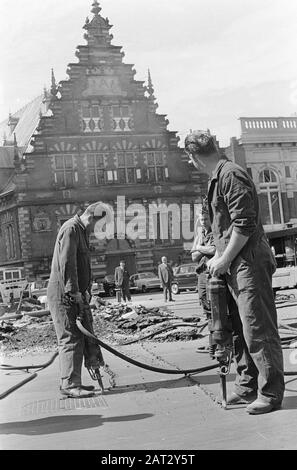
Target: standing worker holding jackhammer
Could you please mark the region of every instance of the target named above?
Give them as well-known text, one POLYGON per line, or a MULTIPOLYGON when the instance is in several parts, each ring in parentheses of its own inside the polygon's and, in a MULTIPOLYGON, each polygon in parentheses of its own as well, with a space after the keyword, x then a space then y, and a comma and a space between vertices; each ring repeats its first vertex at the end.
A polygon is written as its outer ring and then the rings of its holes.
POLYGON ((232 323, 235 358, 237 374, 233 393, 227 404, 248 404, 246 409, 249 414, 258 414, 267 413, 280 407, 283 399, 284 384, 283 358, 277 323, 277 315, 272 288, 272 276, 276 268, 274 259, 260 220, 258 196, 253 182, 244 169, 221 156, 214 137, 207 132, 194 131, 185 138, 185 150, 196 169, 209 175, 208 200, 209 212, 216 250, 216 255, 207 263, 211 276, 225 278, 229 290, 228 307, 232 323))
POLYGON ((92 331, 92 314, 89 307, 91 280, 91 272, 89 252, 89 234, 94 226, 95 219, 94 212, 97 204, 93 204, 87 208, 81 216, 76 215, 63 224, 58 233, 55 245, 47 294, 49 309, 52 316, 58 341, 60 365, 60 392, 64 395, 75 398, 87 397, 93 395, 94 386, 86 386, 81 384, 81 370, 84 357, 85 359, 85 367, 90 368, 98 368, 104 361, 99 347, 81 333, 76 325, 76 317, 83 315, 82 319, 86 328, 92 331))

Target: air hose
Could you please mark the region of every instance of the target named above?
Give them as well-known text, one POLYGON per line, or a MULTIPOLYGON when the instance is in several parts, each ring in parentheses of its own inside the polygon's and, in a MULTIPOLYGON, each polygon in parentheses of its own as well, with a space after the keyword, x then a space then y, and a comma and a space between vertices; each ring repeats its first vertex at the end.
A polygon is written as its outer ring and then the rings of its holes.
MULTIPOLYGON (((183 374, 198 373, 217 368, 217 364, 200 368, 185 370, 179 370, 163 369, 147 365, 133 359, 117 351, 113 348, 100 340, 94 335, 84 328, 79 320, 76 321, 77 325, 81 332, 86 335, 97 341, 99 345, 106 349, 110 352, 124 360, 132 364, 145 369, 161 373, 174 374, 183 374)), ((35 365, 12 366, 7 364, 1 364, 0 369, 8 371, 9 370, 25 370, 29 373, 29 369, 39 369, 41 370, 47 367, 54 361, 58 354, 57 350, 46 363, 35 365)), ((5 393, 0 394, 0 399, 5 397, 31 380, 35 378, 38 374, 34 373, 14 386, 4 392, 5 393)), ((150 335, 145 336, 145 338, 152 336, 168 329, 172 329, 178 326, 198 326, 187 323, 176 324, 155 332, 150 335)), ((132 342, 142 341, 143 337, 132 342)), ((203 329, 205 325, 201 324, 199 328, 203 329)))
MULTIPOLYGON (((76 322, 77 326, 82 333, 95 341, 102 347, 123 360, 144 369, 156 372, 168 374, 185 374, 183 375, 200 373, 217 368, 218 364, 214 364, 200 368, 188 369, 164 369, 148 365, 135 360, 121 353, 102 341, 83 327, 82 323, 77 318, 76 322)), ((39 369, 41 370, 47 367, 54 361, 58 354, 57 350, 50 359, 45 364, 35 365, 13 366, 5 364, 0 364, 0 369, 7 370, 25 370, 29 373, 29 369, 39 369)), ((181 323, 179 324, 175 324, 161 329, 132 341, 121 344, 123 345, 127 345, 135 343, 159 334, 164 331, 182 326, 193 326, 197 327, 199 326, 187 323, 181 323)), ((33 379, 37 376, 36 372, 1 394, 0 395, 0 400, 26 383, 33 379)), ((293 339, 297 339, 297 336, 289 336, 282 339, 282 348, 287 349, 291 348, 288 345, 293 339)), ((288 333, 297 333, 297 329, 284 325, 280 325, 280 327, 288 330, 288 333)), ((297 371, 285 371, 284 375, 289 376, 293 376, 297 375, 297 371)), ((207 321, 199 325, 200 332, 202 331, 208 322, 207 321)), ((50 312, 45 312, 37 312, 40 314, 47 314, 50 312)), ((206 352, 201 350, 196 352, 206 352)))
POLYGON ((51 364, 52 364, 55 359, 58 355, 58 352, 56 351, 49 360, 45 363, 37 365, 12 366, 11 365, 3 364, 0 365, 0 369, 8 371, 9 370, 26 370, 30 375, 26 378, 20 382, 10 388, 1 394, 0 395, 0 400, 4 398, 11 393, 36 377, 37 377, 37 373, 32 373, 34 374, 29 373, 29 369, 39 369, 41 370, 47 367, 51 364))
POLYGON ((0 395, 0 399, 2 399, 4 398, 11 393, 22 386, 36 377, 37 375, 35 372, 34 374, 30 374, 28 377, 12 387, 8 389, 0 395))
POLYGON ((0 365, 0 369, 9 370, 24 370, 28 371, 30 369, 41 369, 41 370, 49 366, 54 360, 58 355, 58 354, 57 350, 52 356, 46 363, 38 365, 31 365, 17 366, 13 366, 5 364, 2 364, 0 365))
POLYGON ((173 369, 166 369, 160 368, 142 363, 131 358, 121 353, 102 341, 86 329, 84 327, 79 319, 76 319, 77 326, 82 333, 86 336, 92 339, 98 343, 102 347, 123 360, 141 368, 152 371, 167 374, 181 374, 185 375, 190 374, 204 372, 218 367, 217 364, 206 366, 201 368, 187 369, 179 369, 181 370, 173 369))

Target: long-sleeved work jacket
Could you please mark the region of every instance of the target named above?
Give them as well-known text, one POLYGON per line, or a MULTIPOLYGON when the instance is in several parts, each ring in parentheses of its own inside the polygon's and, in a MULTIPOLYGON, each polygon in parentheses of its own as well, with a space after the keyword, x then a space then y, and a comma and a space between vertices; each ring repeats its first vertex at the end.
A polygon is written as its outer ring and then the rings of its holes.
POLYGON ((79 292, 84 293, 90 289, 91 281, 91 272, 89 250, 89 242, 85 227, 81 223, 80 218, 76 215, 63 224, 59 231, 56 241, 53 255, 49 285, 58 283, 62 294, 79 292))

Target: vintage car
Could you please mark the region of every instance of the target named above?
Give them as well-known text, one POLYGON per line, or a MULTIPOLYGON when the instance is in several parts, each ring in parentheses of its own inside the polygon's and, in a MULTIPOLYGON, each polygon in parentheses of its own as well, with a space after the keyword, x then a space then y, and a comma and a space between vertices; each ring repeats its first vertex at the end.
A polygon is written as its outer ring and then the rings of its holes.
POLYGON ((178 294, 182 291, 187 290, 192 290, 197 291, 197 281, 198 279, 196 271, 197 267, 197 263, 193 263, 189 264, 183 264, 174 268, 174 278, 172 284, 172 294, 178 294))
POLYGON ((151 290, 156 289, 161 290, 160 281, 157 275, 152 272, 141 272, 143 273, 138 273, 131 276, 130 279, 130 290, 136 292, 147 292, 151 290))

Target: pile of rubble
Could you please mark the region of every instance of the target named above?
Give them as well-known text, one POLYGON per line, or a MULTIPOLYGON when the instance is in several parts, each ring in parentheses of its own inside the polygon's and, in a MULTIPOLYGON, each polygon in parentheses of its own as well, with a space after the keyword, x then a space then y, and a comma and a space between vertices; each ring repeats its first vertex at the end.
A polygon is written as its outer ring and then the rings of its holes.
MULTIPOLYGON (((186 319, 178 317, 164 307, 146 307, 142 305, 114 303, 106 301, 99 297, 92 298, 91 307, 93 315, 93 326, 95 334, 102 340, 114 346, 132 343, 144 339, 156 341, 171 341, 196 339, 200 336, 198 332, 199 322, 199 317, 195 316, 186 319)), ((40 304, 26 300, 22 304, 19 312, 15 316, 10 312, 0 317, 0 340, 3 354, 19 351, 28 352, 34 350, 50 351, 56 349, 57 343, 54 327, 48 310, 43 310, 40 304)))

